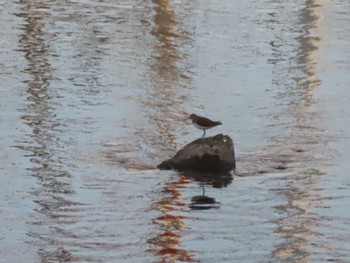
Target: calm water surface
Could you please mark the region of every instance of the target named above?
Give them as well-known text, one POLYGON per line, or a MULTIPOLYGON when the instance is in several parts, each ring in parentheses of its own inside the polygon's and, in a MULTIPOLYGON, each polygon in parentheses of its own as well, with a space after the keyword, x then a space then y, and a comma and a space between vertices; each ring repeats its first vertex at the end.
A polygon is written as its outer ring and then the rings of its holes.
POLYGON ((0 262, 327 262, 350 262, 350 235, 349 120, 350 3, 340 0, 250 1, 117 0, 37 1, 0 1, 0 110, 0 201, 0 262), (235 176, 218 178, 199 174, 182 174, 171 171, 158 171, 153 167, 202 134, 183 119, 193 112, 223 121, 224 125, 212 130, 208 134, 225 133, 234 139, 238 169, 235 176), (211 201, 205 208, 195 203, 204 196, 211 201))

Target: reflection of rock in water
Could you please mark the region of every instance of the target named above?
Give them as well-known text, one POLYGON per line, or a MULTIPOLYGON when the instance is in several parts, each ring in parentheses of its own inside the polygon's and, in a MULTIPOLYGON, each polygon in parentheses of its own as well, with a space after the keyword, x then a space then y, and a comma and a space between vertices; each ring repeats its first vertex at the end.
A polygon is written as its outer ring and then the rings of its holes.
POLYGON ((210 185, 215 188, 220 188, 225 187, 232 183, 233 178, 232 174, 228 173, 210 173, 191 171, 186 171, 182 173, 182 174, 193 179, 206 185, 210 185))

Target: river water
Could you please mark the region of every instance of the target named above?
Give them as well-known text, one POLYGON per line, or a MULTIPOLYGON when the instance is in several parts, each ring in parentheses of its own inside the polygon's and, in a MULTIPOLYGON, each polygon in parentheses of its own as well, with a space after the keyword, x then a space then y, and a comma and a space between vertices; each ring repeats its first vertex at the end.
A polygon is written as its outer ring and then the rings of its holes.
POLYGON ((44 1, 21 0, 17 1, 0 1, 0 110, 0 223, 0 262, 313 262, 350 262, 350 179, 348 175, 350 153, 349 124, 350 76, 350 3, 344 0, 244 1, 222 0, 185 1, 181 0, 90 0, 44 1), (155 166, 202 133, 184 120, 192 112, 222 121, 223 125, 208 131, 207 135, 223 133, 232 137, 235 143, 237 169, 235 175, 221 178, 156 170, 155 166), (211 201, 206 207, 195 202, 204 196, 211 201))

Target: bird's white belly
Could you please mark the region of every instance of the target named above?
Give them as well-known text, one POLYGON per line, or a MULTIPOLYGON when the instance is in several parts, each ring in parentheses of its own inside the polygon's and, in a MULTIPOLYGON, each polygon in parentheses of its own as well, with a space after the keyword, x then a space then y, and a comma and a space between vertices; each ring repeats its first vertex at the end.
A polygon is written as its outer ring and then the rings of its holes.
POLYGON ((191 123, 197 128, 203 130, 205 130, 213 128, 214 127, 204 127, 199 125, 195 123, 191 123))

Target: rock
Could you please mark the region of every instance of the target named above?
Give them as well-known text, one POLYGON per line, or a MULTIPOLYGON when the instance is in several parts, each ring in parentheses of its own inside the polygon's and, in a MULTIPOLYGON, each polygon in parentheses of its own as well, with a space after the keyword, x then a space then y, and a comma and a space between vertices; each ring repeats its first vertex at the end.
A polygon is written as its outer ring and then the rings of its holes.
POLYGON ((209 172, 222 172, 226 173, 236 168, 235 163, 235 158, 233 141, 228 135, 219 134, 212 137, 202 138, 196 140, 188 144, 176 153, 176 155, 172 158, 163 162, 157 166, 158 169, 167 170, 178 170, 183 171, 187 170, 209 172))

